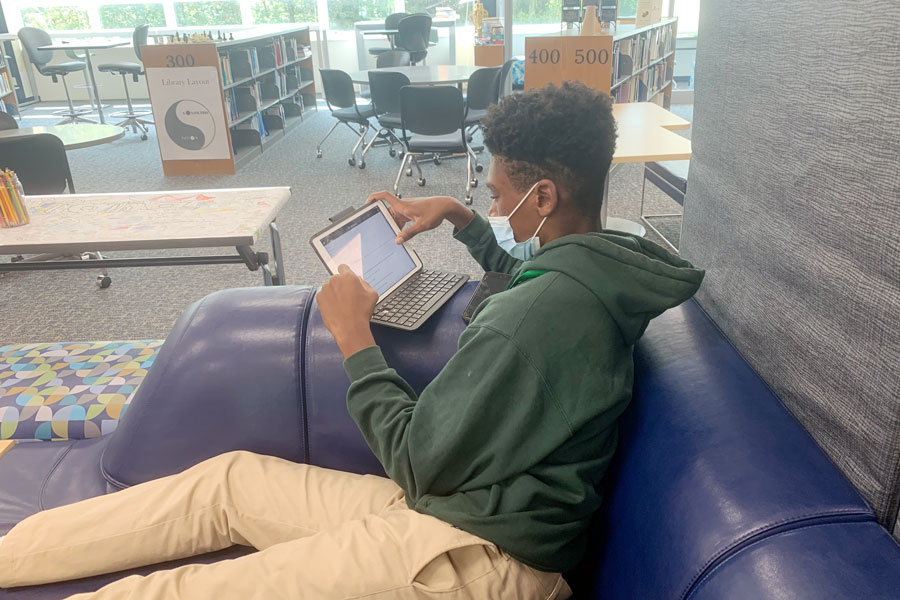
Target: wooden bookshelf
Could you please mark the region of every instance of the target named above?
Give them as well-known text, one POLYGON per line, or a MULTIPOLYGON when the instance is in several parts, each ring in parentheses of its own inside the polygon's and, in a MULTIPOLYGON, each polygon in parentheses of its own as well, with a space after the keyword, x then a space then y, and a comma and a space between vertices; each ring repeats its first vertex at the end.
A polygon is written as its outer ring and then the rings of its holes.
POLYGON ((304 114, 316 108, 316 89, 314 79, 313 55, 308 27, 292 27, 263 33, 251 30, 237 39, 215 43, 219 57, 223 92, 236 168, 251 160, 279 141, 301 122, 304 114))
POLYGON ((11 71, 8 62, 5 57, 2 47, 0 47, 0 110, 16 116, 19 114, 19 109, 15 89, 15 85, 11 71))
POLYGON ((675 48, 677 33, 677 18, 666 18, 655 24, 639 28, 619 22, 616 32, 613 38, 611 95, 616 103, 651 101, 667 109, 671 106, 675 58, 675 48))

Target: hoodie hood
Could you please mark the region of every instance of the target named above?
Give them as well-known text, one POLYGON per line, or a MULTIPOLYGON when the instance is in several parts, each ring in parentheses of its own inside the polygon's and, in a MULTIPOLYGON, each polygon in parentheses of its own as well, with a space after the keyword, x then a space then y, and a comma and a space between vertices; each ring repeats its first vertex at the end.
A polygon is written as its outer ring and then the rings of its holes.
POLYGON ((634 344, 644 332, 650 320, 691 297, 698 289, 704 277, 704 272, 652 242, 624 233, 605 232, 564 236, 542 247, 531 260, 522 265, 520 272, 531 270, 559 272, 579 282, 602 302, 620 329, 627 343, 634 344))

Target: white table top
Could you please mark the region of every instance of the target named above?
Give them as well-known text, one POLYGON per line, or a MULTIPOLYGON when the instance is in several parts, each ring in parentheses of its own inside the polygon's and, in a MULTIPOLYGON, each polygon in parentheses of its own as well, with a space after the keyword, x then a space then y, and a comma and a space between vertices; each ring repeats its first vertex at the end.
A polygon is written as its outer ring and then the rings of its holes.
POLYGON ((131 45, 132 40, 114 39, 86 39, 82 40, 64 41, 58 41, 51 44, 42 46, 37 49, 41 50, 80 50, 105 49, 131 45))
MULTIPOLYGON (((466 82, 473 72, 482 67, 463 65, 416 65, 418 66, 392 67, 376 69, 380 71, 391 71, 403 73, 409 78, 412 85, 452 84, 466 82)), ((368 75, 369 69, 350 73, 351 78, 354 83, 365 84, 369 82, 368 75)))
POLYGON ((0 131, 0 138, 9 138, 24 137, 36 134, 48 133, 60 138, 66 150, 71 150, 93 146, 114 141, 124 136, 126 129, 115 125, 103 124, 70 124, 12 129, 0 131))
POLYGON ((26 196, 24 201, 30 217, 30 224, 10 229, 0 229, 0 254, 13 255, 72 251, 76 252, 236 246, 252 246, 290 198, 290 188, 286 187, 232 189, 37 196, 26 196))

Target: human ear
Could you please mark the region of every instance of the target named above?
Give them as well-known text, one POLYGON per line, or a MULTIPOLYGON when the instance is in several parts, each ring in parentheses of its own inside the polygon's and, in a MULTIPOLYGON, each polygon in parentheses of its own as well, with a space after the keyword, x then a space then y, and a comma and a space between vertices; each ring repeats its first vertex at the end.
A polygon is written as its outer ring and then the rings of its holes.
POLYGON ((537 198, 538 215, 543 218, 549 216, 557 209, 559 201, 558 190, 554 182, 548 179, 542 179, 538 184, 535 191, 537 198))

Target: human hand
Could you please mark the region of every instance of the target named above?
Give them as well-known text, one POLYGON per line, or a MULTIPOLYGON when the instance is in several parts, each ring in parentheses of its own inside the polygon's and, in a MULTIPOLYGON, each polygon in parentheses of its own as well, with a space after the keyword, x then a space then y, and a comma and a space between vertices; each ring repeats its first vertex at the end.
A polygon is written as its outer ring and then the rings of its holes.
POLYGON ((333 336, 345 358, 365 348, 375 345, 369 322, 373 314, 378 298, 377 292, 347 266, 343 264, 338 267, 338 274, 332 276, 322 287, 316 297, 317 303, 325 325, 333 336))
POLYGON ((451 197, 433 197, 402 199, 386 191, 372 194, 367 200, 367 204, 381 200, 385 201, 388 205, 391 213, 401 230, 396 239, 396 243, 401 244, 411 239, 418 234, 436 228, 446 219, 459 228, 463 227, 470 222, 474 216, 473 212, 451 197))

